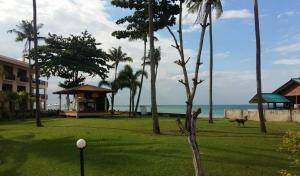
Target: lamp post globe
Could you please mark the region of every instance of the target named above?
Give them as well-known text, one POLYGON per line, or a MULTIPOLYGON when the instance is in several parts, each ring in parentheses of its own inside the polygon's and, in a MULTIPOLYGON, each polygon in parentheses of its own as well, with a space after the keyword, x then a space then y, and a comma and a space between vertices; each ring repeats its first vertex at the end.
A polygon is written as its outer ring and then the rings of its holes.
POLYGON ((83 139, 79 139, 78 141, 77 139, 76 145, 78 149, 84 149, 86 146, 86 141, 83 139))

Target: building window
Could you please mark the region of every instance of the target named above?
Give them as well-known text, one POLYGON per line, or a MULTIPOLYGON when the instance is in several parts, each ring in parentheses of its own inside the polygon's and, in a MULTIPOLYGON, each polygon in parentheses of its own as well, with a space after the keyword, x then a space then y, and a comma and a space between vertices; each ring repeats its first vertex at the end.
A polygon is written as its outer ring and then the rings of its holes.
POLYGON ((26 87, 24 86, 18 86, 17 88, 17 92, 23 92, 21 91, 26 92, 26 87))
POLYGON ((12 91, 12 85, 8 84, 3 84, 2 86, 2 90, 5 91, 12 91))

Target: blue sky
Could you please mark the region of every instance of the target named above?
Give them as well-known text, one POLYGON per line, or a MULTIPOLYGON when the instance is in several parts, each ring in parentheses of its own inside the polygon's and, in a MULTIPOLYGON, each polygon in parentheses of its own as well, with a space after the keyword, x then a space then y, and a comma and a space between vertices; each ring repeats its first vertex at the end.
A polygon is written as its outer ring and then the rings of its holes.
MULTIPOLYGON (((224 12, 222 18, 214 20, 214 46, 215 56, 214 79, 214 103, 219 104, 246 104, 255 92, 255 37, 254 30, 252 0, 223 0, 224 12)), ((293 77, 300 77, 300 34, 299 30, 300 0, 289 0, 289 4, 284 1, 263 0, 259 1, 261 29, 262 55, 263 83, 263 92, 270 92, 293 77)), ((130 42, 126 40, 118 40, 111 37, 111 32, 123 27, 115 25, 114 21, 130 12, 111 6, 110 1, 92 0, 87 4, 85 0, 44 0, 38 2, 38 22, 45 24, 40 34, 45 36, 48 32, 65 35, 77 34, 86 29, 92 33, 99 42, 103 43, 102 48, 106 50, 112 47, 122 46, 123 50, 133 57, 134 61, 131 65, 136 69, 140 68, 143 47, 141 41, 130 42)), ((184 104, 185 96, 183 86, 176 81, 182 77, 181 69, 172 62, 178 58, 177 51, 170 46, 173 42, 169 34, 165 29, 156 33, 160 41, 155 44, 162 48, 162 60, 159 67, 159 73, 157 84, 158 104, 184 104)), ((10 29, 21 20, 31 18, 31 0, 0 0, 0 54, 19 59, 21 58, 24 43, 14 43, 14 36, 5 32, 10 29)), ((199 26, 193 24, 195 15, 184 14, 184 37, 186 53, 191 59, 188 66, 189 74, 193 74, 195 55, 199 40, 199 26)), ((206 81, 201 84, 195 100, 195 104, 207 104, 208 96, 208 43, 206 39, 202 60, 204 64, 201 68, 200 77, 206 81)), ((49 78, 49 103, 57 103, 59 99, 51 93, 59 88, 57 84, 60 78, 49 78)), ((142 104, 150 104, 150 87, 149 80, 146 80, 142 94, 142 104)), ((126 104, 128 100, 128 89, 119 92, 116 98, 117 104, 126 104)), ((96 85, 100 78, 88 78, 86 83, 96 85)))

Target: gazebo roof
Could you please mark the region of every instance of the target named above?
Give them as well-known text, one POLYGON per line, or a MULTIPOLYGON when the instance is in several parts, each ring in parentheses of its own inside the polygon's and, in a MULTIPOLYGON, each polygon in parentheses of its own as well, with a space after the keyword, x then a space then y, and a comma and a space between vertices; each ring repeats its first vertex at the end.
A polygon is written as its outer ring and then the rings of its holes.
MULTIPOLYGON (((281 95, 273 93, 262 93, 263 104, 264 103, 290 103, 290 100, 289 100, 285 97, 281 95)), ((258 102, 258 98, 256 94, 249 102, 250 103, 256 103, 258 102)))
POLYGON ((95 86, 89 85, 81 85, 83 86, 73 87, 75 88, 70 88, 54 92, 52 93, 55 94, 72 94, 88 92, 101 93, 109 93, 113 92, 113 90, 105 88, 100 88, 95 86))

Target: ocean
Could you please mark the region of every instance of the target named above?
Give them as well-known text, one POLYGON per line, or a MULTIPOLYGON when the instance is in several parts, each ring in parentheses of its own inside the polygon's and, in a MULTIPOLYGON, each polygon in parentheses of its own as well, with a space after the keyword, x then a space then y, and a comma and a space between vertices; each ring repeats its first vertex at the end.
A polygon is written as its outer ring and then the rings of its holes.
MULTIPOLYGON (((224 109, 231 109, 229 108, 238 109, 236 108, 243 109, 254 109, 258 106, 254 105, 214 105, 213 108, 213 115, 216 117, 224 117, 224 109)), ((178 113, 185 114, 186 106, 184 105, 158 105, 158 112, 161 113, 178 113)), ((201 107, 202 111, 203 112, 199 115, 203 117, 208 117, 208 105, 194 105, 193 108, 195 110, 201 107)), ((128 111, 129 107, 128 105, 116 105, 115 108, 117 110, 124 111, 128 111)), ((145 105, 148 113, 149 112, 151 111, 150 105, 145 105)))

